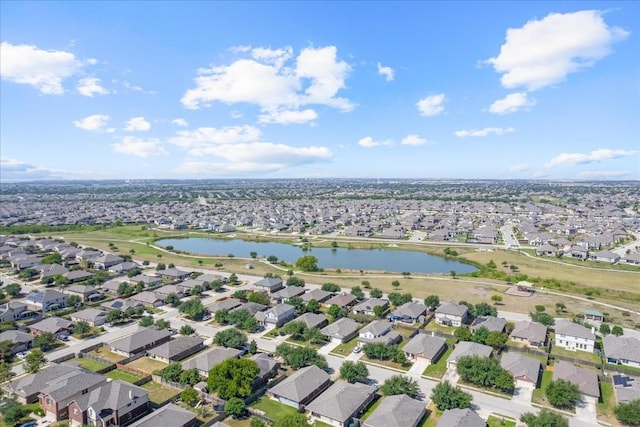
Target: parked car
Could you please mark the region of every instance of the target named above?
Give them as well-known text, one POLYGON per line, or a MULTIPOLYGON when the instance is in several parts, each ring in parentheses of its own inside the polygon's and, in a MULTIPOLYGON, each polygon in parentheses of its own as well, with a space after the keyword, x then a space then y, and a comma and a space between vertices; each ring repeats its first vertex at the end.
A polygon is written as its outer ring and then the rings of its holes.
POLYGON ((203 321, 207 321, 211 320, 211 316, 209 314, 205 314, 202 318, 203 321))
POLYGON ((15 355, 20 359, 25 359, 28 354, 28 352, 19 352, 15 355))
POLYGON ((360 345, 357 345, 355 348, 354 346, 353 353, 360 353, 362 351, 362 347, 360 345))
POLYGON ((29 421, 19 425, 19 427, 35 427, 37 426, 37 422, 35 421, 29 421))

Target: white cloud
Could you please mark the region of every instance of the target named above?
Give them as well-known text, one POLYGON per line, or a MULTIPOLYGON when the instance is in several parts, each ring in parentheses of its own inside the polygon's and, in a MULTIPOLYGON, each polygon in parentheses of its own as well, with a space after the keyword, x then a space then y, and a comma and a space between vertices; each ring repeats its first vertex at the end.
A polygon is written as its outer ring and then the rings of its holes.
POLYGON ((252 142, 258 140, 261 134, 260 130, 255 127, 246 125, 244 126, 235 126, 219 128, 207 127, 198 128, 192 131, 183 130, 177 132, 175 136, 169 139, 170 143, 189 150, 189 154, 193 156, 202 156, 209 153, 215 153, 219 146, 224 145, 232 145, 240 143, 252 142))
POLYGON ((423 138, 416 134, 412 134, 407 136, 401 141, 402 146, 403 145, 419 146, 422 145, 427 144, 429 141, 424 138, 423 138))
POLYGON ((312 109, 306 109, 301 111, 295 110, 286 110, 270 111, 265 114, 261 114, 257 120, 261 123, 298 124, 300 124, 315 120, 318 118, 318 114, 312 109))
POLYGON ((0 74, 3 79, 16 83, 33 85, 42 93, 60 95, 64 93, 63 81, 81 71, 84 64, 70 52, 51 50, 44 50, 32 45, 14 45, 8 42, 1 42, 0 47, 0 74))
POLYGON ((593 163, 602 162, 608 160, 632 156, 638 154, 640 151, 628 150, 620 150, 602 149, 603 148, 592 151, 591 153, 563 153, 554 157, 544 165, 547 167, 551 167, 565 165, 573 165, 593 163))
POLYGON ((381 146, 389 146, 393 144, 392 141, 388 140, 378 141, 374 140, 371 136, 368 136, 363 138, 358 141, 358 145, 365 148, 371 148, 381 146))
POLYGON ((98 78, 93 78, 89 77, 80 79, 77 88, 78 92, 83 95, 88 97, 92 97, 96 94, 101 95, 105 95, 110 93, 107 89, 101 86, 101 80, 98 78))
POLYGON ((95 114, 73 122, 74 126, 81 129, 89 131, 95 131, 97 132, 104 131, 106 126, 110 119, 109 115, 95 114))
POLYGON ((182 127, 188 127, 188 122, 183 118, 176 118, 171 121, 171 123, 177 126, 182 127))
POLYGON ((133 91, 140 92, 145 94, 152 95, 156 94, 156 92, 152 90, 147 90, 138 85, 134 85, 127 81, 124 81, 120 84, 125 88, 133 91))
POLYGON ((354 107, 353 103, 347 99, 336 96, 339 91, 345 87, 345 81, 351 68, 346 62, 337 59, 337 50, 334 45, 318 48, 311 47, 303 49, 294 61, 292 47, 287 47, 280 49, 256 48, 237 49, 233 51, 245 55, 250 54, 250 58, 241 58, 228 65, 199 69, 195 82, 195 87, 186 91, 181 100, 182 104, 188 109, 197 109, 217 101, 229 104, 242 103, 254 104, 260 106, 262 113, 268 115, 270 111, 297 111, 300 107, 313 104, 330 106, 343 111, 351 111, 354 107))
POLYGON ((540 171, 536 171, 532 173, 532 177, 535 178, 544 179, 549 178, 549 176, 546 172, 540 171))
POLYGON ((494 135, 500 136, 505 134, 514 132, 515 128, 511 127, 507 128, 492 127, 488 127, 483 129, 477 129, 463 130, 455 131, 454 134, 459 137, 485 137, 493 134, 494 135))
POLYGON ((163 147, 157 139, 144 139, 132 136, 125 136, 118 142, 111 145, 115 152, 125 154, 131 155, 143 158, 161 156, 168 156, 169 154, 167 150, 163 147))
POLYGON ((629 171, 583 171, 578 173, 578 178, 585 179, 617 179, 629 177, 632 175, 629 171))
POLYGON ((511 166, 507 169, 511 172, 523 172, 528 170, 529 168, 527 164, 516 164, 511 166))
POLYGON ((234 110, 230 112, 230 117, 234 119, 238 119, 243 117, 243 113, 237 110, 234 110))
POLYGON ((489 106, 489 112, 497 114, 507 114, 514 113, 522 109, 527 109, 535 105, 536 101, 532 99, 528 99, 528 94, 525 92, 509 93, 505 98, 497 100, 489 106))
POLYGON ((568 75, 592 66, 599 60, 610 54, 612 44, 627 37, 629 33, 621 28, 608 26, 602 18, 603 12, 594 10, 586 10, 565 14, 553 13, 540 20, 530 20, 522 28, 508 28, 506 35, 506 41, 501 47, 500 54, 485 61, 494 67, 495 71, 502 74, 501 83, 506 88, 524 87, 530 91, 539 89, 565 80, 568 75))
POLYGON ((143 117, 134 117, 127 121, 124 129, 125 131, 136 132, 134 131, 145 132, 151 130, 151 124, 143 117))
POLYGON ((395 72, 393 68, 387 66, 383 66, 379 61, 377 65, 378 74, 385 77, 386 82, 393 81, 394 79, 394 74, 395 72))
POLYGON ((444 109, 445 94, 438 94, 428 96, 418 101, 417 106, 422 116, 434 116, 440 114, 444 109))

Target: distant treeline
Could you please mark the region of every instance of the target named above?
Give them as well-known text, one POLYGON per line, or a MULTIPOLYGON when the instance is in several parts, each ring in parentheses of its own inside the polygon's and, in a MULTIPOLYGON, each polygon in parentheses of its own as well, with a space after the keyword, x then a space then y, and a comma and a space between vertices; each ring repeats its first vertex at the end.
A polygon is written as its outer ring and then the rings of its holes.
POLYGON ((88 225, 80 224, 58 225, 55 226, 43 224, 37 224, 33 225, 22 225, 0 226, 0 234, 14 234, 18 235, 23 234, 30 234, 54 232, 75 231, 92 231, 105 229, 107 225, 88 225))

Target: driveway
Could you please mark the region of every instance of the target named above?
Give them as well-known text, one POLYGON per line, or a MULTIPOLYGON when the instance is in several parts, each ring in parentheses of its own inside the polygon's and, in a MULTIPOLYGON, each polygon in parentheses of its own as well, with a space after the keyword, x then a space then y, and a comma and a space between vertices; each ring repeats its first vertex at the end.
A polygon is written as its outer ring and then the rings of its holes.
POLYGON ((408 375, 420 377, 424 371, 429 365, 429 361, 423 358, 420 357, 416 358, 416 359, 411 367, 407 373, 408 375))
POLYGON ((516 402, 527 405, 531 404, 532 398, 533 388, 525 386, 516 386, 514 390, 512 401, 516 401, 516 402))
POLYGON ((442 382, 447 381, 452 385, 456 385, 459 379, 459 375, 458 375, 455 367, 452 367, 447 369, 447 370, 442 378, 442 382))
POLYGON ((586 397, 583 396, 583 401, 576 406, 576 417, 583 420, 592 422, 596 423, 596 400, 592 398, 586 397))

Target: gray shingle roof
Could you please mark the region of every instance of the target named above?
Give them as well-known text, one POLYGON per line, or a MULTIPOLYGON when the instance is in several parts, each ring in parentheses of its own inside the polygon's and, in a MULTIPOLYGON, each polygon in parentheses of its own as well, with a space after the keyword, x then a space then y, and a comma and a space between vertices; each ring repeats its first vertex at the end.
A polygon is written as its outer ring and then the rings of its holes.
POLYGON ((270 392, 275 395, 282 397, 295 402, 302 402, 330 379, 330 376, 326 372, 314 365, 312 365, 299 370, 272 388, 270 392))
POLYGON ((203 372, 207 372, 214 366, 230 358, 238 358, 242 353, 242 351, 236 349, 220 347, 214 347, 209 350, 194 357, 182 363, 184 370, 195 368, 203 372))
POLYGON ((266 354, 262 353, 257 353, 250 357, 251 360, 255 361, 258 366, 259 370, 258 377, 263 377, 269 373, 277 366, 278 366, 278 362, 274 359, 266 354))
POLYGON ((323 334, 331 338, 342 339, 354 333, 358 330, 359 324, 355 321, 351 319, 347 318, 342 318, 320 330, 323 334))
MULTIPOLYGON (((178 337, 147 351, 149 354, 168 359, 174 359, 175 357, 184 353, 191 349, 201 346, 204 340, 200 337, 196 336, 181 336, 183 337, 178 337)), ((184 354, 181 358, 185 358, 184 354)))
POLYGON ((454 349, 447 360, 447 362, 456 362, 460 357, 467 356, 472 356, 476 355, 482 357, 490 357, 492 350, 490 346, 468 341, 462 341, 457 343, 454 349))
POLYGON ((419 355, 428 359, 431 360, 441 352, 446 346, 446 342, 443 338, 437 337, 422 333, 418 333, 401 349, 406 353, 415 355, 419 355))
POLYGON ((554 380, 561 379, 568 381, 578 386, 578 387, 582 393, 591 396, 598 397, 600 396, 598 379, 597 375, 597 371, 576 366, 568 362, 562 361, 557 361, 554 365, 553 378, 554 380))
POLYGON ((110 347, 129 353, 139 348, 143 347, 167 337, 170 336, 170 332, 166 330, 162 330, 154 328, 149 328, 142 327, 132 334, 109 343, 110 347))
POLYGON ((357 304, 352 307, 352 311, 356 312, 361 311, 373 312, 374 308, 379 306, 384 307, 388 306, 389 302, 387 299, 371 298, 357 304))
POLYGON ((308 312, 294 319, 293 321, 300 321, 304 323, 308 328, 313 328, 317 327, 328 320, 326 315, 322 313, 317 314, 308 312))
POLYGON ((376 387, 360 383, 351 384, 340 379, 331 386, 318 397, 311 402, 306 408, 309 411, 337 421, 346 422, 357 413, 364 403, 371 399, 377 390, 376 387))
POLYGON ((230 298, 217 302, 208 307, 210 312, 214 313, 220 310, 231 310, 242 305, 242 301, 235 298, 230 298))
POLYGON ((507 352, 502 354, 500 362, 501 366, 516 378, 524 378, 529 380, 535 384, 537 384, 538 379, 541 367, 541 363, 536 359, 514 352, 507 352))
POLYGON ((130 394, 138 398, 148 395, 148 391, 138 386, 119 380, 114 380, 105 383, 86 394, 75 400, 79 407, 84 411, 90 407, 94 409, 97 415, 103 411, 107 411, 111 410, 116 411, 120 410, 125 407, 131 401, 130 394))
POLYGON ((608 335, 603 338, 604 349, 606 357, 614 359, 632 361, 640 363, 640 340, 633 337, 619 337, 612 335, 608 335))
POLYGON ((464 305, 459 304, 451 302, 443 302, 435 311, 436 314, 443 314, 452 315, 464 317, 469 309, 464 305))
POLYGON ((475 319, 470 327, 473 332, 481 327, 486 327, 490 332, 494 331, 501 332, 503 331, 506 325, 506 320, 502 318, 499 318, 491 316, 480 316, 475 319))
POLYGON ((420 316, 425 314, 428 308, 423 304, 411 301, 404 304, 397 308, 392 314, 398 317, 403 317, 416 318, 420 316))
POLYGON ((591 332, 591 330, 579 324, 570 321, 565 319, 557 321, 555 325, 555 330, 556 334, 558 334, 580 338, 595 340, 595 334, 591 332))
POLYGON ((55 333, 61 329, 69 329, 73 327, 73 322, 57 317, 48 317, 28 327, 39 331, 55 333))
POLYGON ((452 409, 444 411, 438 422, 437 427, 486 427, 486 421, 470 409, 452 409))
POLYGON ((8 391, 22 397, 30 396, 38 393, 42 390, 46 388, 51 384, 63 378, 67 378, 71 376, 87 374, 87 371, 75 366, 63 364, 52 364, 47 368, 42 370, 35 374, 28 375, 15 380, 10 383, 2 387, 8 391))
POLYGON ((306 294, 301 295, 301 299, 305 302, 312 300, 310 299, 314 299, 319 302, 329 297, 331 294, 330 292, 324 291, 320 289, 314 289, 310 291, 305 293, 306 294))
POLYGON ((129 426, 130 427, 155 427, 159 426, 168 427, 180 427, 192 421, 196 418, 195 414, 173 403, 169 403, 129 426))
POLYGON ((28 333, 17 330, 8 330, 0 333, 0 342, 5 341, 10 341, 14 344, 22 344, 31 342, 34 340, 34 336, 28 333))
POLYGON ((392 327, 392 323, 387 320, 376 320, 371 322, 365 326, 359 331, 361 335, 368 332, 372 333, 376 337, 381 335, 386 332, 392 327))
POLYGON ((41 393, 49 395, 61 407, 65 406, 71 401, 71 397, 76 394, 79 390, 92 389, 98 385, 107 382, 104 376, 88 372, 88 371, 81 370, 70 374, 61 376, 53 380, 40 390, 41 393))
POLYGON ((88 308, 83 310, 82 310, 72 314, 71 316, 78 319, 88 321, 92 321, 92 322, 96 320, 100 317, 106 317, 106 312, 93 308, 88 308))
POLYGON ((512 338, 525 339, 531 342, 538 342, 542 343, 546 341, 547 328, 546 326, 536 322, 528 321, 521 321, 516 323, 514 328, 510 335, 512 338))
POLYGON ((406 395, 403 394, 386 397, 364 423, 363 427, 412 427, 417 425, 426 412, 426 406, 424 402, 412 398, 406 395))

